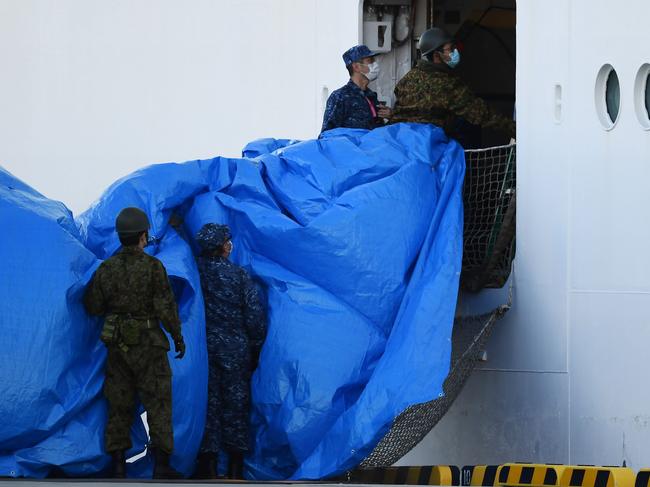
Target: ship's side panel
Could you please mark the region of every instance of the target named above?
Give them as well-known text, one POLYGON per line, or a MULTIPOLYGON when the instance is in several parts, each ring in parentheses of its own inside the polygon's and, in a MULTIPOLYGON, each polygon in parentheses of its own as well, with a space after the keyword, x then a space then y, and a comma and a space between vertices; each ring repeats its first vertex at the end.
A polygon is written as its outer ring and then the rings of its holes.
POLYGON ((359 0, 195 0, 184 2, 169 0, 116 1, 86 0, 34 0, 14 1, 4 0, 0 2, 0 59, 4 67, 0 82, 0 164, 51 197, 62 200, 77 212, 85 209, 112 181, 146 164, 226 155, 238 156, 244 144, 257 137, 311 138, 319 134, 322 86, 337 88, 348 79, 340 54, 359 40, 359 0))
POLYGON ((571 460, 576 463, 603 464, 620 464, 624 461, 634 467, 647 467, 650 454, 650 415, 648 411, 650 391, 647 387, 647 345, 650 341, 650 211, 650 132, 644 130, 636 114, 640 101, 634 97, 635 80, 642 65, 650 62, 650 32, 647 28, 647 20, 650 16, 650 4, 643 0, 628 0, 615 6, 604 0, 573 0, 571 14, 572 22, 571 39, 572 61, 570 69, 572 107, 569 120, 572 143, 570 147, 570 216, 569 220, 570 326, 569 366, 571 374, 571 460), (616 71, 620 88, 620 108, 618 118, 612 130, 604 130, 597 115, 596 102, 595 84, 598 72, 604 64, 610 64, 616 71))

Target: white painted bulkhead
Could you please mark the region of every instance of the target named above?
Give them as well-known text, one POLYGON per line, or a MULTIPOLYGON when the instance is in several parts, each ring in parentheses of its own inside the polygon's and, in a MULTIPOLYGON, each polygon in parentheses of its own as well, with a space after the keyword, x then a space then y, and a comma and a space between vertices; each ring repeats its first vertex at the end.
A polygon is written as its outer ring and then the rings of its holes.
POLYGON ((310 138, 317 136, 322 123, 323 95, 345 83, 348 77, 340 54, 360 39, 359 0, 110 0, 0 0, 0 59, 4 68, 0 80, 0 165, 52 198, 64 201, 75 213, 83 211, 115 180, 147 164, 224 156, 239 157, 244 144, 259 137, 310 138))
MULTIPOLYGON (((489 345, 488 362, 481 364, 446 417, 401 464, 469 464, 523 461, 650 466, 650 393, 645 385, 646 350, 650 335, 650 218, 650 135, 637 120, 632 89, 640 66, 650 61, 650 3, 646 0, 518 0, 517 5, 518 238, 513 309, 497 327, 489 345), (614 129, 604 131, 595 112, 594 94, 597 72, 607 62, 617 70, 621 88, 621 111, 614 129), (561 110, 555 96, 561 90, 561 110)), ((70 0, 0 0, 0 58, 5 69, 0 79, 0 164, 50 197, 60 199, 76 211, 83 210, 110 182, 147 163, 227 155, 236 156, 247 141, 263 136, 305 138, 318 134, 325 97, 347 80, 340 53, 360 40, 362 13, 359 0, 130 1, 70 0)), ((496 303, 504 293, 486 293, 496 303)))

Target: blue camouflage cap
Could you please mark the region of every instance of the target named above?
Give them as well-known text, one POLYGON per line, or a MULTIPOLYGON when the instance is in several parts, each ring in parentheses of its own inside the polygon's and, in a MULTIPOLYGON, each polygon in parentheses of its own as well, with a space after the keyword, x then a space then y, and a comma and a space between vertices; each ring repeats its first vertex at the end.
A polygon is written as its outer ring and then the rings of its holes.
POLYGON ((229 227, 226 225, 212 223, 208 223, 203 226, 196 235, 196 239, 197 243, 202 250, 209 251, 217 250, 218 249, 231 239, 231 235, 229 227))
POLYGON ((372 57, 378 54, 373 52, 365 45, 358 45, 349 49, 342 55, 345 65, 347 66, 364 58, 368 57, 372 57))

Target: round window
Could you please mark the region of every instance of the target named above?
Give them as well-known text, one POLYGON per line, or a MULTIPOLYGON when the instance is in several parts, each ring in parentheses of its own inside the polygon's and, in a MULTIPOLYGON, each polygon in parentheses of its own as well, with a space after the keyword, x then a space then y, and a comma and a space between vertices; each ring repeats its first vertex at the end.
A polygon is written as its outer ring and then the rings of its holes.
POLYGON ((639 122, 645 130, 650 130, 650 64, 643 64, 639 70, 636 77, 634 89, 635 107, 635 111, 639 122))
POLYGON ((620 98, 620 87, 618 75, 612 66, 608 64, 602 67, 597 75, 595 91, 595 99, 596 109, 602 126, 607 130, 611 130, 615 125, 619 117, 621 101, 620 98))
POLYGON ((645 109, 650 119, 650 85, 648 82, 648 77, 650 76, 646 76, 645 90, 645 109))

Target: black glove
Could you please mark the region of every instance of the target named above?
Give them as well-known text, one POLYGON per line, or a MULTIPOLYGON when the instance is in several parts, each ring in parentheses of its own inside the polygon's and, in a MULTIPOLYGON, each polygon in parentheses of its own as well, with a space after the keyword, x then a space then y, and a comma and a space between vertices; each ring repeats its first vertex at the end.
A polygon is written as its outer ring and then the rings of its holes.
POLYGON ((186 348, 184 341, 182 336, 178 337, 178 338, 174 339, 175 351, 178 354, 174 357, 177 359, 182 359, 185 354, 186 348))

